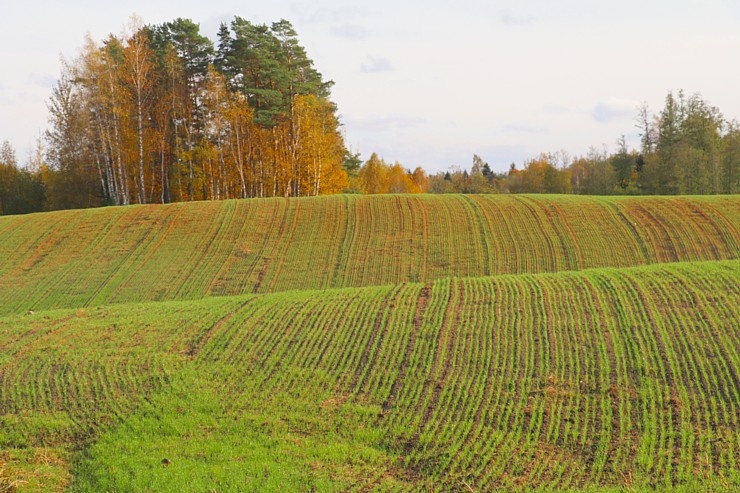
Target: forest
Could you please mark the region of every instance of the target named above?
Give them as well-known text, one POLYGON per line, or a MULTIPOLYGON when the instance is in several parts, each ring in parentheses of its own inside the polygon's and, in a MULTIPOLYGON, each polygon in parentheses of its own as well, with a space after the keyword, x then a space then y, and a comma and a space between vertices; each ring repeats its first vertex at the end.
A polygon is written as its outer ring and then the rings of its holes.
POLYGON ((699 94, 667 93, 664 106, 656 115, 645 105, 635 110, 642 143, 639 150, 629 150, 624 136, 618 139, 616 153, 594 147, 584 156, 571 157, 565 152, 543 153, 518 167, 512 162, 507 172, 496 172, 476 154, 469 169, 452 165, 448 171, 430 175, 421 167, 412 170, 372 153, 366 161, 345 145, 337 107, 330 99, 331 80, 326 82, 314 66, 290 21, 283 20, 267 25, 255 24, 237 16, 228 24, 221 24, 215 43, 201 33, 198 23, 182 18, 159 25, 146 25, 133 17, 126 34, 112 35, 99 43, 88 37, 76 57, 65 60, 48 104, 48 128, 22 166, 11 143, 5 140, 0 148, 0 214, 119 205, 262 197, 293 197, 340 193, 562 193, 602 195, 709 194, 732 194, 740 191, 740 124, 727 118, 699 94))
MULTIPOLYGON (((330 81, 324 81, 301 45, 291 24, 284 19, 269 26, 255 25, 237 16, 230 24, 220 26, 217 46, 200 33, 199 25, 183 18, 162 25, 144 26, 133 20, 126 37, 111 35, 99 45, 88 38, 77 57, 65 62, 49 103, 49 127, 43 139, 42 163, 30 172, 43 186, 45 209, 55 209, 219 199, 276 196, 305 196, 340 192, 347 188, 347 175, 343 169, 344 147, 334 104, 329 100, 330 81)), ((5 168, 17 167, 6 144, 3 162, 5 168)), ((13 204, 8 213, 24 207, 13 204)), ((35 197, 38 189, 28 192, 35 197)))

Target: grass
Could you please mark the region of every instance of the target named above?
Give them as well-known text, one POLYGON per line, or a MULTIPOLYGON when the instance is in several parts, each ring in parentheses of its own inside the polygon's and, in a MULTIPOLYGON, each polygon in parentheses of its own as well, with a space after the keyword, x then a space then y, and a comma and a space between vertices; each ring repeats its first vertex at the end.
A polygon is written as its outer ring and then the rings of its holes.
POLYGON ((471 491, 729 491, 740 488, 740 392, 737 371, 740 366, 740 260, 658 264, 632 268, 468 278, 442 278, 432 282, 207 298, 200 300, 126 304, 0 316, 0 453, 20 491, 56 491, 66 483, 71 491, 471 491))
POLYGON ((199 299, 203 297, 395 284, 407 282, 431 282, 440 278, 552 272, 604 267, 626 267, 668 262, 736 259, 740 250, 740 201, 732 197, 647 197, 509 196, 386 196, 330 196, 313 198, 248 200, 124 207, 0 217, 0 314, 136 302, 199 299))
POLYGON ((731 491, 740 489, 740 201, 733 197, 423 196, 384 195, 251 200, 110 208, 0 218, 0 491, 559 491, 564 492, 731 491))

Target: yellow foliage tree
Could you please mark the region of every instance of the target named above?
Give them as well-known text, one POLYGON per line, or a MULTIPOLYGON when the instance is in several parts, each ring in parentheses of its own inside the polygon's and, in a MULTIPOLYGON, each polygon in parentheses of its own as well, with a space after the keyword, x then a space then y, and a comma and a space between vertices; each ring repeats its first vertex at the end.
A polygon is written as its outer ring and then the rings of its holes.
POLYGON ((388 165, 374 152, 370 158, 361 168, 359 172, 360 189, 362 193, 372 194, 389 193, 388 177, 390 170, 388 165))
POLYGON ((293 112, 296 151, 294 161, 295 165, 294 178, 296 182, 295 195, 313 195, 341 193, 349 186, 348 175, 342 166, 345 153, 344 141, 338 130, 339 126, 332 103, 313 95, 299 96, 294 97, 293 112))
POLYGON ((402 167, 400 163, 396 162, 390 169, 388 175, 388 191, 391 193, 411 193, 414 188, 414 184, 409 173, 402 167))

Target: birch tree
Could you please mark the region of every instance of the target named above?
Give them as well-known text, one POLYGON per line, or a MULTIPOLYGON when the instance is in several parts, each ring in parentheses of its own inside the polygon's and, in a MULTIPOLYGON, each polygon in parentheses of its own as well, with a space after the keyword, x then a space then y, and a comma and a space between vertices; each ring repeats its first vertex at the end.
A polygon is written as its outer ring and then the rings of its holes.
POLYGON ((123 52, 124 62, 124 70, 135 111, 136 130, 138 154, 138 201, 142 204, 147 203, 145 176, 144 122, 145 116, 145 105, 149 102, 149 98, 154 82, 154 53, 150 45, 149 37, 140 19, 136 17, 132 17, 130 26, 131 34, 128 38, 123 52))

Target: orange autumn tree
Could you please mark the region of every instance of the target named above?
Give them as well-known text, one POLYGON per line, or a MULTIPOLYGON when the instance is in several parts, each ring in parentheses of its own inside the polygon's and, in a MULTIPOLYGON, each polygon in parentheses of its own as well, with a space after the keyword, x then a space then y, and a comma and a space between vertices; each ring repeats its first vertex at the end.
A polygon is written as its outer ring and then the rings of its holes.
POLYGON ((296 166, 296 179, 298 183, 298 190, 301 195, 315 195, 340 193, 348 187, 349 183, 347 174, 343 167, 345 150, 342 137, 338 130, 339 126, 333 105, 329 102, 314 95, 296 96, 293 107, 296 137, 295 138, 296 156, 293 161, 296 166))
POLYGON ((423 169, 418 167, 412 172, 402 167, 400 163, 396 162, 392 165, 387 164, 384 159, 380 158, 377 153, 373 153, 367 162, 362 165, 359 171, 358 178, 360 192, 368 194, 395 193, 425 193, 429 187, 429 179, 423 169))
POLYGON ((359 180, 361 193, 372 194, 389 193, 388 180, 388 176, 390 169, 388 165, 374 152, 367 162, 363 164, 359 171, 359 180))
POLYGON ((229 25, 223 24, 218 34, 218 46, 199 33, 199 26, 186 18, 155 26, 145 26, 134 18, 127 34, 111 35, 101 44, 88 39, 78 57, 66 63, 49 105, 53 109, 47 141, 50 159, 48 175, 54 177, 50 203, 54 208, 274 196, 304 196, 344 192, 350 184, 343 165, 346 152, 335 107, 329 97, 330 81, 325 81, 314 68, 289 21, 282 20, 271 25, 256 25, 238 17, 229 25), (85 197, 84 201, 69 198, 85 197))
POLYGON ((388 175, 388 191, 391 193, 410 193, 414 191, 415 185, 411 174, 406 171, 401 165, 400 163, 396 162, 392 167, 391 165, 388 175))
POLYGON ((516 170, 513 166, 509 174, 509 190, 513 193, 570 193, 570 169, 566 168, 561 169, 556 166, 554 156, 546 154, 540 154, 540 156, 525 163, 524 170, 516 170))

